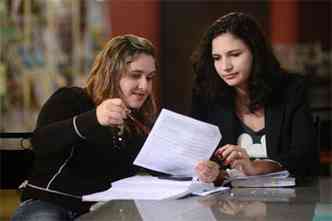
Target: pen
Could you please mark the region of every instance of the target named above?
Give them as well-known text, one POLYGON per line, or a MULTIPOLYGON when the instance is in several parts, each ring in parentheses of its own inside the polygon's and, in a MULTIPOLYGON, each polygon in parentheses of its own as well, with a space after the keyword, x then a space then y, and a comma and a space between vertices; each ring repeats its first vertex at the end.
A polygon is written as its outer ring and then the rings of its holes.
POLYGON ((139 128, 143 131, 145 135, 148 135, 150 133, 150 129, 144 125, 144 124, 139 121, 129 113, 127 115, 139 128))
POLYGON ((176 180, 174 181, 191 181, 192 179, 192 177, 186 176, 169 175, 161 175, 163 176, 158 176, 159 179, 176 180))
POLYGON ((223 170, 230 169, 230 166, 229 165, 225 165, 223 159, 219 156, 215 154, 214 154, 212 158, 210 159, 213 161, 219 164, 220 168, 221 169, 223 170))
POLYGON ((149 135, 150 131, 150 130, 151 129, 146 126, 141 122, 134 117, 131 113, 131 111, 128 104, 125 103, 125 109, 126 113, 130 120, 132 120, 136 125, 139 129, 141 129, 146 136, 149 135))

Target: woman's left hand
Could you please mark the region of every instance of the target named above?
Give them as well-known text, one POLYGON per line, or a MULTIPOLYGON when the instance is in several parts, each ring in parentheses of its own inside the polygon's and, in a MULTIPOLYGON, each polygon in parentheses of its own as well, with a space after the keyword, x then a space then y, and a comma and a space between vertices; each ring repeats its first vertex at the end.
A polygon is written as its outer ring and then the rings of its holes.
POLYGON ((197 174, 200 181, 207 183, 211 183, 215 181, 219 175, 220 171, 220 166, 215 162, 208 160, 203 160, 198 162, 195 168, 197 174))

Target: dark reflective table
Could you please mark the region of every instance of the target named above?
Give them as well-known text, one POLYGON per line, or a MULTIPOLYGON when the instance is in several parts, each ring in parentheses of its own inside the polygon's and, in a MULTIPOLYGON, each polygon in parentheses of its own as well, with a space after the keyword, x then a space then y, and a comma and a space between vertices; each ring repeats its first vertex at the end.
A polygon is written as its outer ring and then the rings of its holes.
POLYGON ((183 199, 158 201, 130 200, 116 200, 105 203, 93 211, 86 214, 79 218, 80 221, 109 221, 113 220, 120 221, 157 221, 210 221, 225 220, 229 221, 242 220, 253 220, 260 221, 267 220, 272 221, 276 220, 280 221, 323 221, 332 220, 332 177, 321 177, 316 179, 311 179, 297 180, 297 186, 294 188, 234 188, 226 193, 218 193, 203 197, 188 197, 183 199))

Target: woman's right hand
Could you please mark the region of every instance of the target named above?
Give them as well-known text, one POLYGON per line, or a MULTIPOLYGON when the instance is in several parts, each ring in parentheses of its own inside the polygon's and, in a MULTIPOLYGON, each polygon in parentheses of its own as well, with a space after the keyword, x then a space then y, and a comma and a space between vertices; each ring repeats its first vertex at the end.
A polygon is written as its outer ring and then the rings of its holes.
POLYGON ((257 175, 258 171, 253 163, 250 159, 248 154, 246 150, 237 145, 227 144, 215 151, 215 154, 218 158, 222 160, 224 165, 229 166, 233 169, 237 169, 247 175, 257 175))
POLYGON ((124 121, 127 117, 128 109, 125 104, 121 99, 117 98, 110 98, 112 99, 107 99, 97 106, 96 111, 97 119, 99 123, 100 124, 104 126, 117 126, 122 125, 124 121))

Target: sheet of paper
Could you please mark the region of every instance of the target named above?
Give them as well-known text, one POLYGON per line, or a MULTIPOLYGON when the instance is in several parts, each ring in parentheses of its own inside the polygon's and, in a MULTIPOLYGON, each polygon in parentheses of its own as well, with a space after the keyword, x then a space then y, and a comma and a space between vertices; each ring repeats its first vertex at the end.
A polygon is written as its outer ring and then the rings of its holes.
POLYGON ((134 162, 135 165, 162 172, 174 175, 195 176, 194 167, 199 160, 206 160, 210 158, 222 137, 218 127, 171 111, 163 109, 160 114, 140 152, 134 162))
POLYGON ((226 180, 233 181, 231 180, 248 179, 255 179, 263 177, 270 177, 285 178, 289 177, 290 174, 289 173, 287 170, 284 170, 276 172, 268 173, 260 175, 252 176, 247 176, 242 172, 236 169, 227 169, 227 171, 225 171, 229 174, 229 178, 226 180))
POLYGON ((214 193, 221 192, 223 193, 230 190, 230 187, 219 186, 221 187, 216 187, 209 189, 197 191, 195 191, 192 193, 193 195, 202 196, 206 196, 214 193))
POLYGON ((289 177, 290 173, 286 170, 275 172, 260 175, 252 176, 247 176, 243 174, 244 173, 236 169, 227 169, 226 171, 229 175, 229 177, 224 181, 223 185, 225 185, 229 183, 234 187, 284 187, 295 186, 295 178, 289 177))
POLYGON ((189 194, 201 195, 205 195, 213 193, 217 191, 224 191, 228 189, 228 187, 219 188, 215 188, 213 184, 209 184, 196 181, 176 181, 172 180, 160 179, 156 177, 150 176, 142 176, 138 175, 116 181, 112 183, 112 187, 108 190, 104 191, 83 196, 83 201, 97 201, 122 200, 128 200, 132 199, 137 200, 155 200, 172 199, 176 199, 185 196, 189 194))
POLYGON ((149 200, 159 200, 173 198, 177 198, 189 194, 189 186, 193 183, 190 181, 177 181, 161 179, 151 176, 133 176, 113 183, 111 188, 105 191, 87 195, 83 196, 83 201, 97 201, 120 200, 132 199, 149 200))

